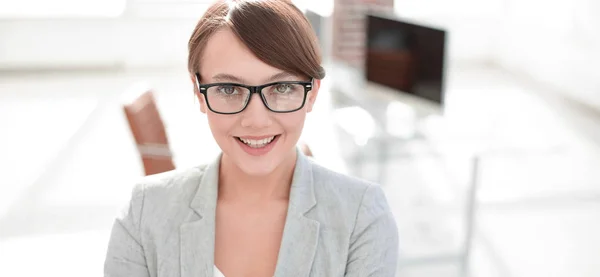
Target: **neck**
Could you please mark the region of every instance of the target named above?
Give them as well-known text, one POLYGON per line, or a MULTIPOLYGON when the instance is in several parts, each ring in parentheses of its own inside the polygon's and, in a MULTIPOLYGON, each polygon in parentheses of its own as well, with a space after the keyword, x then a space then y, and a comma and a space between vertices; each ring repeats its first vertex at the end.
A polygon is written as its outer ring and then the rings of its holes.
POLYGON ((267 201, 274 200, 280 201, 289 199, 290 189, 297 157, 296 151, 291 151, 284 161, 269 174, 258 176, 246 174, 224 154, 220 161, 218 199, 224 201, 231 201, 247 203, 263 203, 267 201))

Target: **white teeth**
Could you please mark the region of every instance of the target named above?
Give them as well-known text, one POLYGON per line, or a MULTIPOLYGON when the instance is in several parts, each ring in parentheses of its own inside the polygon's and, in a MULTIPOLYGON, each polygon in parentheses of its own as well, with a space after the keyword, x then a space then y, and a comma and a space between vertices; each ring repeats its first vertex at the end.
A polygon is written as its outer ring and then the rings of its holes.
POLYGON ((239 139, 243 142, 251 147, 256 148, 260 148, 265 146, 271 142, 275 137, 276 136, 271 136, 273 137, 265 138, 260 140, 256 140, 246 139, 240 137, 239 139))

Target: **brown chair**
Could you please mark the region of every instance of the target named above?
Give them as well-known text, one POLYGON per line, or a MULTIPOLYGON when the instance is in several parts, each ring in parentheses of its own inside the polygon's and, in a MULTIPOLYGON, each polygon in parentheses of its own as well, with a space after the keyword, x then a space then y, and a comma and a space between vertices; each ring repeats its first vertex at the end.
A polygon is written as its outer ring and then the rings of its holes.
POLYGON ((158 110, 154 96, 151 90, 142 90, 137 93, 134 91, 131 97, 130 101, 126 101, 123 106, 126 117, 137 146, 144 168, 146 175, 150 175, 165 172, 175 169, 172 153, 170 149, 169 144, 164 125, 158 110))

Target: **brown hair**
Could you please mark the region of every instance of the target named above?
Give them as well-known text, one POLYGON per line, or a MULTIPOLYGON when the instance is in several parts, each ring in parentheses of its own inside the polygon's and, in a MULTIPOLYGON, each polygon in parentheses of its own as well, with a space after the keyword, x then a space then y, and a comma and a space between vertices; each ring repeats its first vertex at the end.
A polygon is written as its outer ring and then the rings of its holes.
POLYGON ((300 10, 289 0, 217 0, 213 5, 209 7, 196 26, 189 41, 188 69, 191 74, 199 72, 203 50, 209 38, 217 31, 225 27, 230 29, 254 54, 259 59, 267 64, 285 71, 318 79, 323 79, 326 73, 321 65, 321 55, 316 36, 309 22, 300 10))

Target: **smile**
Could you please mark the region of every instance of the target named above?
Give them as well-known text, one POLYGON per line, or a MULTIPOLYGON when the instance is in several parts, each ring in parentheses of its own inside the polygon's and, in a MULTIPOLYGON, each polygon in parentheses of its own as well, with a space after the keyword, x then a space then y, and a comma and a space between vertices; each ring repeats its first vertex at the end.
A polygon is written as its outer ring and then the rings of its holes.
POLYGON ((246 145, 252 148, 261 148, 265 147, 270 144, 272 141, 280 135, 276 135, 274 136, 268 137, 260 139, 252 139, 240 137, 236 137, 237 139, 246 145))

